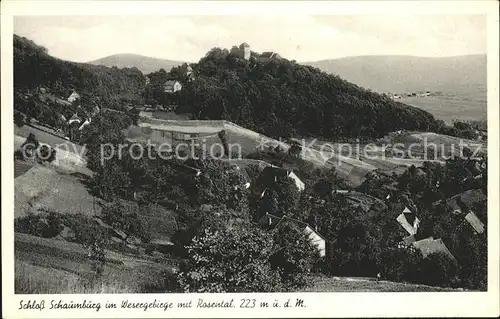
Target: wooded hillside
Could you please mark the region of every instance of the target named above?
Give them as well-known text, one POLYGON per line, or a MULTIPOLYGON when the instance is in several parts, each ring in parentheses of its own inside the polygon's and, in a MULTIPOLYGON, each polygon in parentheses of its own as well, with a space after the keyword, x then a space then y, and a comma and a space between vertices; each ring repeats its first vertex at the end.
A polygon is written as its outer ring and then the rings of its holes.
MULTIPOLYGON (((174 68, 168 73, 164 71, 150 74, 151 87, 159 87, 155 81, 163 81, 174 76, 183 82, 183 89, 168 101, 178 103, 181 111, 190 112, 200 119, 226 119, 246 127, 274 137, 295 135, 320 136, 328 138, 347 137, 381 137, 389 132, 401 129, 427 131, 437 130, 442 124, 436 121, 431 114, 420 109, 396 102, 387 97, 370 91, 313 67, 301 65, 285 59, 272 60, 268 63, 258 62, 258 54, 252 52, 252 57, 248 60, 243 59, 237 46, 230 50, 215 48, 211 50, 196 64, 192 65, 196 79, 190 82, 185 78, 178 77, 180 67, 174 68)), ((154 97, 152 93, 147 91, 146 98, 154 97)))
POLYGON ((13 51, 14 61, 14 85, 16 90, 32 89, 41 86, 45 87, 62 97, 66 97, 71 93, 71 89, 75 89, 80 93, 96 96, 104 100, 119 100, 136 101, 140 99, 145 83, 145 76, 136 68, 126 68, 122 69, 65 61, 52 57, 45 48, 26 38, 14 35, 13 51))

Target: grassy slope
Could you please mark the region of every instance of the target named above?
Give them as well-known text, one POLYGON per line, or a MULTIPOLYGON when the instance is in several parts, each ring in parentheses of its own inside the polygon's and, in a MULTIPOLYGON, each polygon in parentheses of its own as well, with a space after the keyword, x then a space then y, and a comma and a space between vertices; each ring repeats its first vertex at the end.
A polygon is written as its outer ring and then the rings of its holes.
POLYGON ((373 278, 361 278, 339 277, 332 277, 319 276, 310 278, 312 285, 304 290, 307 292, 431 292, 454 291, 461 291, 456 289, 435 287, 417 284, 413 284, 387 281, 383 280, 377 283, 373 278))
POLYGON ((92 283, 93 276, 90 263, 87 257, 86 252, 81 245, 53 239, 49 239, 16 233, 14 242, 16 263, 15 270, 15 289, 17 293, 121 293, 142 292, 147 285, 154 285, 162 271, 171 269, 172 264, 160 263, 145 259, 131 257, 111 251, 107 251, 107 260, 103 274, 102 282, 98 284, 92 283))
POLYGON ((23 161, 15 160, 14 163, 14 178, 15 178, 22 175, 28 171, 33 165, 30 163, 25 162, 23 161))
POLYGON ((60 212, 69 214, 80 213, 90 216, 100 212, 100 206, 96 204, 96 211, 94 212, 94 203, 93 198, 77 176, 62 174, 38 164, 24 174, 16 178, 14 182, 15 197, 14 208, 14 213, 15 217, 23 216, 29 211, 33 211, 40 208, 49 208, 60 212))
MULTIPOLYGON (((15 233, 15 242, 16 265, 15 272, 16 293, 129 293, 154 292, 145 289, 155 289, 161 272, 173 268, 169 262, 160 263, 140 258, 133 258, 114 252, 108 252, 107 261, 101 283, 91 284, 92 275, 90 263, 86 256, 86 252, 80 245, 52 239, 47 239, 15 233)), ((310 279, 311 286, 302 290, 308 292, 399 292, 405 291, 416 292, 447 291, 457 291, 457 290, 421 285, 391 282, 385 281, 377 282, 370 278, 357 278, 314 276, 310 279)))

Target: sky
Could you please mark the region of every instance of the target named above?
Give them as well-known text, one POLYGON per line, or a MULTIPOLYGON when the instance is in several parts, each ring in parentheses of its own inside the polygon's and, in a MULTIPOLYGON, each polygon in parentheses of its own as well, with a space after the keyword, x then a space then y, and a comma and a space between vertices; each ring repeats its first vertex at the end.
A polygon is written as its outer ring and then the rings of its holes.
POLYGON ((407 55, 437 57, 487 53, 486 15, 367 15, 291 16, 234 15, 230 16, 43 16, 17 16, 14 20, 14 34, 26 37, 47 48, 52 56, 71 61, 86 62, 118 53, 130 53, 173 60, 196 62, 209 50, 214 47, 230 48, 246 41, 255 52, 276 51, 286 58, 301 62, 364 55, 407 55))

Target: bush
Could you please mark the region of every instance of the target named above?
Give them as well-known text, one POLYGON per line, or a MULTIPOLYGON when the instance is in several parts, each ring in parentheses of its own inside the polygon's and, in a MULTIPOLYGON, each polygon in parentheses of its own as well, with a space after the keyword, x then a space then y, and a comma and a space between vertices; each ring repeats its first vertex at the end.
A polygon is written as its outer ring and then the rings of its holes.
POLYGON ((114 202, 103 207, 102 213, 103 217, 103 221, 115 228, 122 230, 129 236, 136 236, 144 242, 149 242, 151 239, 151 235, 146 223, 145 223, 143 219, 139 218, 138 212, 138 208, 123 204, 120 202, 114 202))
POLYGON ((66 216, 65 223, 66 221, 68 227, 74 232, 74 236, 73 240, 81 245, 88 250, 88 256, 92 263, 92 267, 96 275, 100 275, 104 269, 105 259, 105 248, 107 247, 109 240, 109 235, 107 231, 98 225, 95 221, 88 217, 80 214, 76 215, 66 216))
POLYGON ((18 160, 24 160, 24 155, 23 151, 18 149, 18 151, 17 149, 14 153, 14 158, 18 160))
POLYGON ((383 278, 394 281, 406 281, 415 283, 419 282, 419 275, 420 273, 419 268, 422 261, 422 257, 421 252, 402 248, 390 248, 383 251, 381 255, 380 269, 380 273, 383 278))
POLYGON ((28 154, 31 156, 30 154, 34 154, 34 153, 38 148, 40 144, 33 133, 29 133, 28 137, 27 138, 23 144, 22 143, 21 147, 24 151, 24 154, 28 154))
POLYGON ((14 228, 16 232, 18 232, 45 238, 51 238, 55 237, 60 234, 64 227, 62 222, 61 215, 53 211, 44 211, 39 214, 28 213, 28 215, 15 219, 14 224, 14 228))
POLYGON ((19 112, 15 112, 14 117, 14 121, 15 125, 19 127, 20 128, 24 126, 24 123, 25 119, 23 115, 19 112))
POLYGON ((47 145, 41 145, 39 149, 38 157, 41 162, 45 161, 50 163, 53 162, 56 156, 56 150, 53 148, 47 145))
POLYGON ((216 230, 212 228, 206 229, 203 235, 194 238, 188 247, 188 257, 186 263, 181 268, 178 277, 179 285, 184 292, 268 292, 279 290, 280 286, 279 274, 271 269, 269 260, 273 247, 273 242, 267 234, 247 223, 244 223, 216 230))
POLYGON ((437 252, 429 255, 423 259, 420 265, 420 282, 424 284, 436 286, 451 286, 456 283, 458 270, 456 260, 450 259, 446 254, 441 252, 437 252))

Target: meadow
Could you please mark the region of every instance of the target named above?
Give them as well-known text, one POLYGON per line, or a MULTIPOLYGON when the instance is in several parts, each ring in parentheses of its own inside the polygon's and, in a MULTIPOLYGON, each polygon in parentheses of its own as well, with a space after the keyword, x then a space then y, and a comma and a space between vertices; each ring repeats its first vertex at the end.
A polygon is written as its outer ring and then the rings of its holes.
POLYGON ((406 104, 420 108, 433 114, 437 119, 441 119, 447 124, 451 125, 454 120, 485 120, 487 117, 487 104, 485 99, 477 98, 460 97, 455 95, 449 94, 450 95, 445 95, 422 97, 403 97, 400 101, 406 104))

